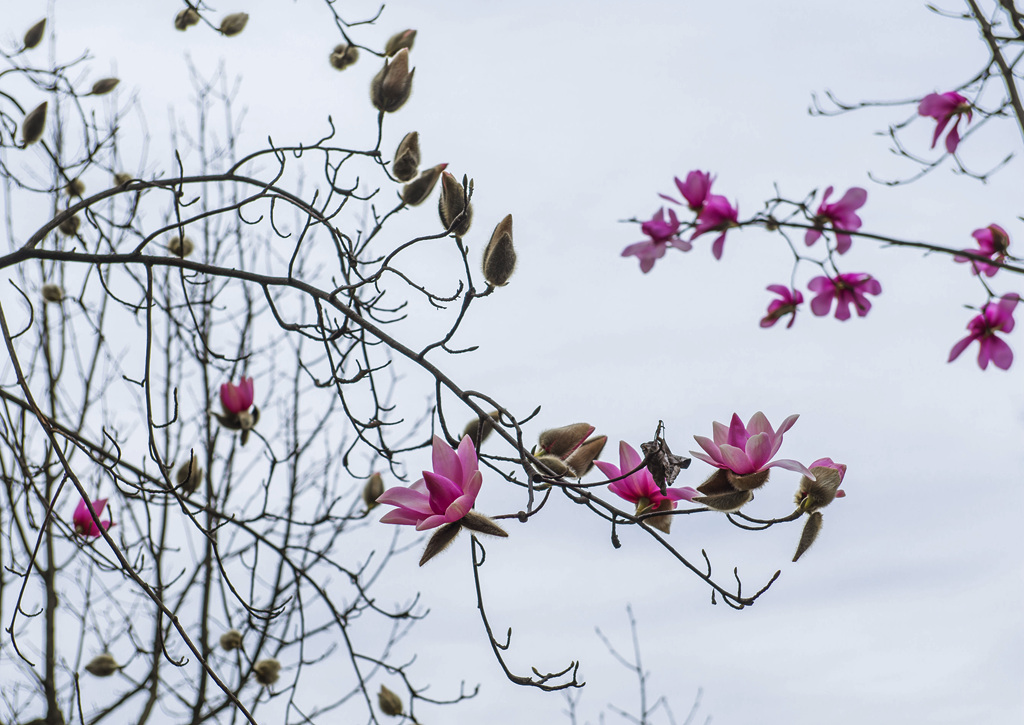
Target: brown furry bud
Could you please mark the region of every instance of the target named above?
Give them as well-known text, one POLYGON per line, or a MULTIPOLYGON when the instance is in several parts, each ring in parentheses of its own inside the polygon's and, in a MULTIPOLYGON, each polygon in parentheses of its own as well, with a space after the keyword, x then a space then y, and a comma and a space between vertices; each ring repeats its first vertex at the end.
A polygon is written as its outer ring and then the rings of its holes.
POLYGON ((104 78, 94 83, 91 90, 90 95, 103 95, 110 92, 119 84, 120 80, 117 78, 104 78))
POLYGON ((465 427, 462 434, 463 438, 469 435, 475 446, 478 450, 482 443, 491 434, 500 415, 498 411, 493 411, 482 419, 478 418, 469 422, 465 427))
POLYGON ((342 43, 335 46, 329 57, 329 61, 332 67, 340 71, 354 64, 359 59, 359 53, 358 49, 345 43, 342 43))
POLYGON ((235 629, 231 629, 220 636, 219 643, 222 649, 226 651, 232 651, 241 648, 243 643, 243 636, 241 632, 235 629))
POLYGON ((467 195, 464 187, 450 172, 443 172, 441 179, 441 191, 439 199, 439 215, 443 225, 451 233, 458 237, 463 237, 469 230, 472 219, 472 206, 467 204, 467 195))
POLYGON ((411 50, 414 44, 417 31, 413 29, 407 29, 391 36, 385 46, 385 55, 389 57, 395 56, 400 50, 405 49, 411 50))
POLYGON ((401 108, 410 96, 414 70, 409 70, 408 48, 402 48, 389 62, 386 58, 383 68, 376 74, 371 83, 370 93, 371 101, 374 107, 383 112, 394 112, 401 108))
POLYGON ((189 27, 196 25, 200 22, 200 17, 197 11, 191 8, 186 8, 178 13, 174 22, 174 27, 180 31, 184 31, 189 27))
POLYGON ((204 471, 199 465, 197 458, 192 454, 189 460, 183 464, 178 470, 176 474, 176 479, 178 486, 187 495, 194 493, 197 489, 202 481, 204 471))
POLYGON ((726 472, 729 483, 737 490, 745 491, 756 490, 765 484, 769 477, 770 470, 765 470, 749 474, 738 475, 730 471, 726 472))
POLYGON ((416 176, 420 159, 420 150, 418 140, 418 132, 413 131, 407 134, 402 140, 396 150, 391 172, 396 179, 403 182, 408 182, 416 176))
POLYGON ((537 460, 553 473, 554 476, 559 477, 569 476, 576 479, 576 472, 564 461, 560 458, 550 455, 538 455, 537 460))
POLYGON ((112 655, 108 653, 104 653, 92 659, 89 663, 85 665, 85 670, 91 674, 98 677, 109 677, 119 670, 120 666, 112 655))
POLYGON ((471 510, 460 521, 463 527, 472 531, 493 536, 504 537, 509 536, 499 525, 487 516, 471 510))
POLYGON ((512 239, 512 217, 510 213, 497 225, 483 255, 482 267, 485 280, 492 286, 499 287, 507 284, 515 269, 516 257, 512 239))
MULTIPOLYGON (((655 516, 644 519, 644 523, 666 534, 670 533, 671 526, 674 516, 655 516)), ((659 512, 673 511, 672 501, 668 499, 664 499, 656 510, 659 512)), ((642 499, 637 505, 637 515, 642 514, 641 505, 647 499, 642 499)))
POLYGON ((795 501, 800 507, 802 511, 811 512, 829 505, 836 497, 842 481, 842 475, 839 470, 829 467, 817 466, 810 469, 816 479, 812 481, 805 476, 801 478, 798 491, 795 497, 795 501))
POLYGON ((692 500, 709 508, 723 512, 732 512, 737 511, 754 498, 753 491, 734 491, 734 492, 705 496, 694 497, 692 500))
POLYGON ((41 294, 42 298, 47 302, 58 303, 62 302, 64 298, 64 291, 59 285, 50 283, 42 285, 41 294))
POLYGON ((62 221, 58 227, 58 230, 66 236, 75 236, 78 232, 81 223, 80 219, 76 214, 62 221))
POLYGON ((795 562, 809 549, 816 539, 822 527, 823 517, 820 512, 816 511, 809 515, 801 534, 797 549, 792 561, 795 562))
POLYGON ((24 35, 23 42, 25 50, 34 48, 40 44, 44 34, 47 20, 45 18, 32 26, 24 35))
POLYGON ((193 253, 194 249, 194 245, 190 238, 186 236, 183 238, 174 235, 168 243, 167 248, 171 253, 182 258, 187 257, 193 253))
POLYGON ((597 437, 591 438, 582 444, 565 459, 565 463, 576 472, 577 476, 581 478, 587 474, 593 467, 593 461, 600 456, 603 449, 607 441, 607 436, 602 435, 597 437))
POLYGON ((128 184, 133 180, 133 176, 126 173, 120 172, 114 174, 114 180, 115 186, 123 186, 128 184))
POLYGON ((22 125, 22 129, 23 146, 26 147, 40 140, 45 130, 47 106, 48 102, 43 102, 25 116, 22 125))
POLYGON ((448 164, 444 163, 425 169, 418 177, 404 186, 400 197, 406 205, 417 206, 428 198, 445 168, 448 164))
POLYGON ((381 686, 378 696, 378 704, 381 711, 385 714, 391 716, 398 716, 402 714, 403 710, 403 703, 398 695, 383 685, 381 686))
POLYGON ((219 30, 225 36, 231 37, 240 34, 246 26, 249 16, 247 13, 241 12, 227 15, 222 19, 219 30))
POLYGON ((68 182, 68 183, 65 187, 65 192, 71 197, 76 197, 81 198, 85 192, 85 184, 81 179, 75 178, 68 182))
POLYGON ((418 565, 422 566, 429 560, 446 549, 456 537, 461 529, 461 521, 456 521, 439 526, 436 531, 430 538, 418 565))
POLYGON ((577 423, 554 429, 547 430, 541 433, 538 439, 538 445, 535 453, 549 454, 564 460, 580 446, 594 430, 594 427, 587 423, 577 423))
POLYGON ((380 473, 374 472, 366 482, 362 490, 362 500, 367 507, 367 511, 371 510, 378 505, 377 498, 384 493, 384 487, 382 477, 380 473))
POLYGON ((280 662, 272 658, 269 658, 258 661, 253 667, 253 673, 258 683, 265 686, 269 686, 277 682, 281 668, 280 662))

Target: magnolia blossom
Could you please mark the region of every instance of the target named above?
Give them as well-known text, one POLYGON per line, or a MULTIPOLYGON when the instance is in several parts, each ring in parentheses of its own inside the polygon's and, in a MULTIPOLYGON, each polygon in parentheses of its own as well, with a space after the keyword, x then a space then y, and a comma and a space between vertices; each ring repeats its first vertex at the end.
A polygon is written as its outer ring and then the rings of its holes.
MULTIPOLYGON (((101 536, 101 530, 94 520, 90 510, 95 511, 97 519, 101 516, 107 503, 107 499, 100 499, 90 503, 84 497, 77 506, 73 514, 73 526, 76 534, 88 538, 96 538, 101 536)), ((103 530, 107 530, 113 525, 110 520, 99 522, 103 530)))
POLYGON ((470 437, 465 435, 455 452, 439 436, 434 436, 432 450, 433 471, 423 471, 423 478, 408 487, 392 487, 377 498, 377 502, 398 507, 382 516, 380 522, 405 525, 415 525, 417 530, 426 530, 457 521, 466 516, 474 504, 482 482, 482 475, 478 469, 477 453, 470 437))
MULTIPOLYGON (((1008 247, 1010 241, 1007 233, 1000 225, 992 224, 985 228, 975 230, 971 235, 978 241, 979 249, 966 249, 962 251, 978 255, 988 257, 995 263, 1001 263, 1006 259, 1008 247)), ((998 266, 986 263, 974 258, 956 256, 953 261, 960 262, 971 262, 973 274, 977 275, 979 271, 990 277, 994 276, 999 269, 998 266)))
POLYGON ((951 154, 955 152, 960 141, 960 137, 958 128, 962 115, 966 115, 969 123, 972 118, 972 112, 971 105, 965 97, 954 91, 940 94, 933 93, 926 96, 920 103, 918 109, 919 115, 934 118, 937 122, 931 147, 934 148, 943 131, 951 119, 955 116, 956 120, 945 141, 946 150, 951 154))
POLYGON ((768 286, 768 290, 779 295, 779 299, 772 300, 769 304, 766 316, 759 321, 762 328, 772 327, 781 317, 790 314, 791 318, 786 327, 791 328, 794 324, 797 307, 805 301, 801 291, 793 290, 786 286, 773 284, 768 286))
MULTIPOLYGON (((688 173, 685 182, 676 177, 674 181, 680 193, 686 201, 690 209, 695 212, 700 212, 706 203, 714 179, 709 172, 694 171, 688 173)), ((669 195, 659 194, 663 198, 677 204, 682 203, 669 195)))
POLYGON ((815 480, 811 480, 805 477, 801 478, 800 487, 795 498, 796 503, 804 512, 811 512, 829 505, 834 499, 845 497, 846 493, 840 488, 847 470, 847 465, 835 463, 831 458, 822 458, 813 462, 809 467, 815 475, 815 480))
POLYGON ((790 429, 800 415, 795 414, 787 417, 776 432, 763 413, 759 411, 753 415, 745 427, 738 415, 734 414, 728 427, 716 421, 713 425, 713 440, 703 436, 693 436, 704 452, 690 451, 693 456, 717 468, 728 470, 739 476, 761 472, 772 467, 778 467, 797 472, 813 479, 814 475, 800 462, 789 459, 771 460, 778 452, 782 444, 784 433, 790 429))
POLYGON ((817 316, 828 315, 834 298, 837 302, 835 317, 843 321, 851 318, 850 305, 854 306, 858 315, 864 318, 872 306, 865 294, 877 295, 881 293, 881 284, 867 273, 839 274, 835 279, 821 275, 811 280, 808 285, 809 289, 818 293, 812 300, 810 304, 812 312, 817 316))
POLYGON ((821 203, 813 220, 814 228, 806 231, 805 238, 805 243, 809 246, 815 243, 821 236, 826 223, 831 225, 836 234, 837 245, 835 250, 840 254, 844 254, 852 245, 852 237, 842 232, 855 231, 861 227, 862 221, 854 212, 865 204, 867 193, 865 189, 858 187, 850 188, 839 201, 828 203, 828 199, 833 191, 833 187, 829 185, 824 194, 821 203))
POLYGON ((978 364, 984 371, 990 361, 998 368, 1005 370, 1012 366, 1013 354, 1008 344, 996 335, 997 332, 1009 333, 1014 328, 1013 311, 1020 298, 1015 292, 1003 296, 997 303, 989 302, 982 308, 982 313, 973 318, 967 326, 970 334, 955 344, 950 353, 948 361, 953 362, 974 340, 979 342, 978 364))
POLYGON ((697 218, 697 225, 691 241, 707 232, 720 231, 721 233, 715 240, 712 246, 712 251, 716 259, 721 259, 727 230, 732 227, 738 226, 738 206, 734 208, 724 196, 709 194, 697 218))
POLYGON ((652 269, 656 260, 664 256, 667 247, 671 246, 684 251, 689 251, 693 248, 690 243, 676 237, 680 224, 678 218, 673 210, 669 210, 669 218, 666 222, 663 207, 648 221, 643 223, 641 229, 650 239, 635 243, 624 249, 621 256, 638 256, 642 272, 647 273, 652 269))
POLYGON ((220 395, 223 408, 227 413, 236 415, 249 409, 254 400, 253 378, 242 377, 237 385, 229 382, 221 385, 220 395))
POLYGON ((622 441, 619 446, 620 464, 617 468, 613 463, 598 461, 594 463, 608 479, 622 478, 609 484, 609 489, 618 496, 637 505, 637 514, 658 509, 667 501, 666 510, 675 508, 678 500, 691 500, 699 493, 691 487, 678 488, 667 487, 664 494, 655 482, 651 473, 646 467, 642 467, 643 459, 628 443, 622 441))

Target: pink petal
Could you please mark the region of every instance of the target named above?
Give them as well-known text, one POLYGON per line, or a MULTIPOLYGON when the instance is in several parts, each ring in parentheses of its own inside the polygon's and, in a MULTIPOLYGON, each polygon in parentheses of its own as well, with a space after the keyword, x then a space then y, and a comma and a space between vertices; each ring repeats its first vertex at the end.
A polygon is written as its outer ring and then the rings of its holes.
POLYGON ((808 477, 811 481, 816 480, 816 478, 812 472, 802 464, 797 461, 790 459, 779 459, 768 464, 768 468, 773 467, 777 467, 796 472, 808 477))
POLYGON ((993 336, 987 339, 989 357, 995 366, 1003 370, 1007 370, 1012 365, 1013 359, 1013 352, 1009 345, 1003 340, 995 336, 993 336))
POLYGON ((749 458, 744 450, 727 444, 720 447, 723 461, 729 469, 736 473, 741 475, 754 472, 758 469, 749 458))
POLYGON ((462 440, 459 445, 457 453, 461 466, 463 481, 479 468, 477 453, 471 438, 467 435, 462 440))
POLYGON ((430 471, 424 471, 423 474, 425 483, 429 492, 431 508, 435 514, 445 510, 453 501, 464 493, 460 487, 446 477, 434 473, 430 471))
POLYGON ((614 479, 619 478, 622 474, 620 470, 614 465, 610 463, 601 461, 595 461, 593 465, 597 466, 604 476, 608 479, 614 479))
POLYGON ((396 506, 424 514, 429 514, 433 513, 427 494, 407 487, 392 487, 376 498, 378 503, 396 506))
POLYGON ((694 457, 708 464, 717 468, 722 468, 724 467, 721 461, 715 458, 710 457, 704 453, 690 450, 689 453, 694 457))
POLYGON ((620 471, 624 474, 631 472, 638 468, 642 462, 642 458, 626 441, 621 441, 619 446, 620 466, 620 471))
POLYGON ((415 513, 405 509, 394 509, 383 515, 379 520, 382 523, 387 523, 401 525, 417 525, 420 521, 424 519, 424 515, 415 513))
POLYGON ((969 335, 957 342, 953 347, 948 358, 947 362, 952 362, 959 357, 970 344, 977 338, 973 335, 969 335))
MULTIPOLYGON (((694 438, 700 447, 704 449, 712 461, 717 462, 721 462, 722 460, 720 449, 718 444, 703 436, 694 436, 694 438)), ((702 460, 708 460, 703 458, 702 458, 702 460)))
MULTIPOLYGON (((432 442, 432 460, 433 472, 453 483, 462 482, 463 472, 462 464, 458 455, 443 439, 435 435, 432 442)), ((455 495, 462 493, 460 489, 455 495)))

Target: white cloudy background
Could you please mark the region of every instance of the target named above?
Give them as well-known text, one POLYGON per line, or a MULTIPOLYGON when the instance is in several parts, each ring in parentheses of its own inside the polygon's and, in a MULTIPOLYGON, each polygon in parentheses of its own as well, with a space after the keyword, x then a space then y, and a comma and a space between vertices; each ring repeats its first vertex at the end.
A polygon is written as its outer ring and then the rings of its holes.
MULTIPOLYGON (((860 240, 843 260, 844 271, 870 271, 884 288, 868 318, 841 323, 803 313, 792 330, 758 328, 771 284, 788 281, 790 262, 782 240, 759 230, 730 233, 721 263, 703 239, 686 255, 671 251, 648 276, 618 254, 640 231, 620 219, 651 216, 675 176, 700 168, 717 174, 716 188, 749 215, 778 187, 793 199, 826 185, 867 187, 864 230, 958 247, 971 245, 971 230, 998 222, 1022 245, 1021 165, 1015 161, 985 185, 943 169, 907 187, 886 188, 867 180, 868 170, 891 178, 916 171, 873 132, 913 114, 910 105, 821 120, 807 115, 811 92, 831 88, 845 100, 910 98, 951 88, 974 74, 987 55, 971 23, 938 18, 919 3, 864 0, 858 3, 645 1, 493 2, 396 0, 357 38, 372 46, 403 27, 418 28, 413 99, 387 122, 387 150, 408 130, 419 130, 426 163, 444 162, 476 179, 476 227, 468 240, 479 252, 494 222, 513 212, 520 266, 510 285, 479 304, 455 343, 482 345, 474 355, 441 362, 464 386, 491 393, 521 416, 543 403, 535 429, 587 419, 612 439, 604 459, 613 460, 619 438, 638 446, 663 418, 674 450, 692 448, 692 434, 710 435, 712 421, 763 410, 773 422, 800 412, 782 453, 806 462, 825 455, 848 464, 847 497, 827 509, 821 539, 798 565, 789 564, 799 527, 747 534, 714 514, 677 519, 671 538, 695 562, 705 547, 724 583, 736 565, 751 591, 781 569, 772 591, 744 612, 710 604, 709 591, 644 536, 623 530, 621 550, 611 548, 608 529, 561 499, 529 525, 511 525, 509 540, 489 543, 484 584, 495 629, 515 628, 510 661, 522 674, 582 659, 581 719, 595 722, 608 701, 635 710, 636 686, 594 635, 595 625, 628 650, 627 602, 635 609, 652 695, 666 694, 681 723, 699 686, 705 689, 700 714, 720 723, 851 724, 897 722, 1018 724, 1024 720, 1024 631, 1021 516, 1024 512, 1024 347, 1020 330, 1009 337, 1020 358, 1010 372, 978 370, 971 350, 952 366, 945 359, 984 294, 964 266, 860 240)), ((110 68, 147 108, 154 160, 167 163, 166 108, 187 109, 186 53, 202 69, 224 60, 229 73, 243 75, 240 99, 248 108, 243 149, 308 140, 322 134, 328 113, 362 145, 371 143, 366 88, 378 64, 370 58, 340 74, 325 63, 337 37, 320 2, 245 2, 249 24, 242 36, 226 40, 200 28, 177 34, 169 24, 179 5, 165 2, 57 3, 58 34, 67 49, 90 48, 99 77, 110 68)), ((432 613, 403 643, 438 697, 452 693, 460 680, 483 683, 480 696, 461 707, 420 713, 423 722, 558 722, 563 698, 520 689, 504 680, 483 639, 472 588, 467 539, 420 571, 412 557, 393 569, 396 602, 419 590, 432 613)), ((962 156, 977 169, 1022 146, 1020 134, 1007 122, 993 123, 961 145, 962 156)), ((779 470, 748 511, 770 517, 789 513, 796 476, 779 470)), ((486 483, 477 506, 488 513, 517 510, 523 502, 486 483)), ((17 35, 43 12, 29 3, 7 9, 7 28, 17 35)), ((932 121, 908 129, 907 144, 927 156, 932 121)), ((708 468, 697 461, 679 482, 697 486, 708 468)), ((339 7, 354 19, 376 11, 372 2, 339 7)), ((996 289, 1024 291, 1021 281, 999 275, 996 289)), ((434 230, 428 203, 419 221, 434 230)))

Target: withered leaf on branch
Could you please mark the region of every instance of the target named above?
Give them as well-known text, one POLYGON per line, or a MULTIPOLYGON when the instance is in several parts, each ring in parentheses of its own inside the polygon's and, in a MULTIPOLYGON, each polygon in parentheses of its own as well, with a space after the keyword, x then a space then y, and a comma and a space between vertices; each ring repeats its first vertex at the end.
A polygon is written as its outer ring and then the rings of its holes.
POLYGON ((378 705, 383 713, 390 716, 398 716, 402 714, 403 710, 403 704, 399 696, 382 684, 378 696, 378 705))
POLYGON ((664 495, 667 488, 673 483, 681 470, 688 468, 691 461, 690 457, 685 457, 672 454, 667 443, 660 432, 653 441, 642 443, 641 448, 647 460, 646 466, 664 495))

